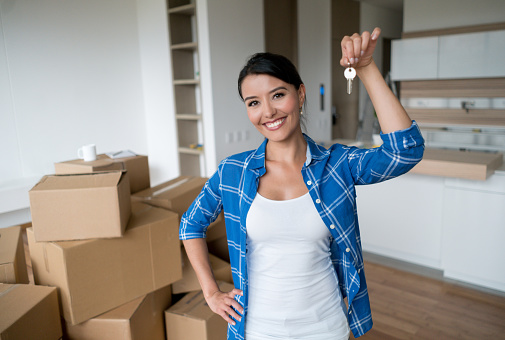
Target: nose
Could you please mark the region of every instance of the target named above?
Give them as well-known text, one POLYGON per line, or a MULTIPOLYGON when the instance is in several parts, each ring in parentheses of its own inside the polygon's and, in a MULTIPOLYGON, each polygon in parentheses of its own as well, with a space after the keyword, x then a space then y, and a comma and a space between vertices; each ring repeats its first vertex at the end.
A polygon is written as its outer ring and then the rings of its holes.
POLYGON ((276 109, 274 105, 273 104, 267 101, 267 103, 264 107, 264 115, 266 118, 270 118, 274 117, 276 113, 276 109))

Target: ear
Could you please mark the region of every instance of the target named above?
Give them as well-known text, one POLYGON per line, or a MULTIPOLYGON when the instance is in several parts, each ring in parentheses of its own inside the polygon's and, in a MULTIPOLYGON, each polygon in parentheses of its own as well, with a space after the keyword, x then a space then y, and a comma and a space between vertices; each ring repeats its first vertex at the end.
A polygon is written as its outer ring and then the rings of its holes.
POLYGON ((305 101, 306 91, 305 85, 302 82, 299 87, 298 92, 300 107, 302 107, 305 101))

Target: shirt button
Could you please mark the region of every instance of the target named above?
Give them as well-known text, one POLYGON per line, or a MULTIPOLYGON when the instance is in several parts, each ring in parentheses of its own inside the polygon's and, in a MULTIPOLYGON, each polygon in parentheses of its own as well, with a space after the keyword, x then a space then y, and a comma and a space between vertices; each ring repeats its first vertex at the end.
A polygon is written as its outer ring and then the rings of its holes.
POLYGON ((333 224, 331 224, 330 227, 331 229, 335 229, 335 225, 333 224))
POLYGON ((312 183, 309 179, 309 181, 307 181, 307 185, 312 185, 312 183))
POLYGON ((319 203, 317 204, 321 203, 321 200, 320 199, 316 199, 316 203, 319 203))
POLYGON ((350 252, 350 248, 346 248, 346 252, 350 252))

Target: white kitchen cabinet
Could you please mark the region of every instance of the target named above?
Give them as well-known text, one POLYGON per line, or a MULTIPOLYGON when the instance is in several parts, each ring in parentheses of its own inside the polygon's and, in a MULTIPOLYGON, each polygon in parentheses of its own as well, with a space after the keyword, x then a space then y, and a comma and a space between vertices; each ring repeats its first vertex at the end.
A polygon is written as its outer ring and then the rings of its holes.
POLYGON ((392 79, 398 81, 440 79, 457 79, 480 78, 505 77, 505 30, 459 34, 455 34, 433 37, 393 40, 392 45, 391 68, 392 79))
POLYGON ((479 181, 413 174, 408 174, 384 183, 366 186, 357 186, 357 205, 363 250, 372 253, 420 265, 442 270, 447 278, 505 292, 505 248, 503 244, 505 240, 505 172, 499 170, 485 181, 479 181))
POLYGON ((418 38, 395 40, 392 43, 391 68, 391 76, 393 80, 414 80, 433 79, 438 76, 438 47, 439 37, 428 37, 426 38, 418 38))
POLYGON ((496 174, 484 182, 447 179, 444 200, 444 206, 442 244, 442 265, 444 269, 444 276, 497 290, 505 291, 505 248, 503 244, 505 240, 505 175, 496 174))
POLYGON ((494 31, 464 34, 449 35, 440 37, 439 54, 439 69, 438 78, 443 79, 485 78, 490 77, 505 77, 505 30, 494 31))
POLYGON ((363 250, 373 253, 433 268, 440 269, 441 243, 443 203, 443 192, 444 186, 442 177, 407 174, 392 180, 377 184, 356 187, 357 195, 357 204, 363 250))

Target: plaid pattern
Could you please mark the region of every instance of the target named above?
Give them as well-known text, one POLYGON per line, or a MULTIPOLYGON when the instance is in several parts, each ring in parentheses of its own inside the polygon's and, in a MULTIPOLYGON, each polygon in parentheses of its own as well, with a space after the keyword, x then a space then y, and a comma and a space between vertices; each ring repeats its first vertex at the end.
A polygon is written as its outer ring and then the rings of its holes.
MULTIPOLYGON (((312 199, 322 219, 331 232, 331 257, 337 273, 343 297, 347 297, 349 305, 347 313, 349 325, 355 337, 361 336, 372 327, 371 312, 365 277, 357 213, 355 184, 369 184, 384 181, 406 173, 421 160, 424 150, 424 141, 415 120, 408 129, 381 135, 384 142, 381 147, 372 149, 362 149, 335 144, 328 149, 318 145, 312 139, 304 135, 308 145, 307 160, 302 169, 302 174, 312 199)), ((248 281, 246 263, 246 217, 256 193, 260 177, 265 173, 265 152, 267 140, 256 150, 245 152, 229 157, 221 162, 216 173, 208 180, 201 192, 181 219, 180 232, 180 239, 205 238, 207 226, 217 218, 223 208, 224 212, 232 272, 235 286, 243 291, 245 295, 236 297, 237 301, 243 305, 245 310, 245 317, 234 326, 228 324, 228 339, 244 339, 244 323, 247 318, 248 294, 248 281)))

